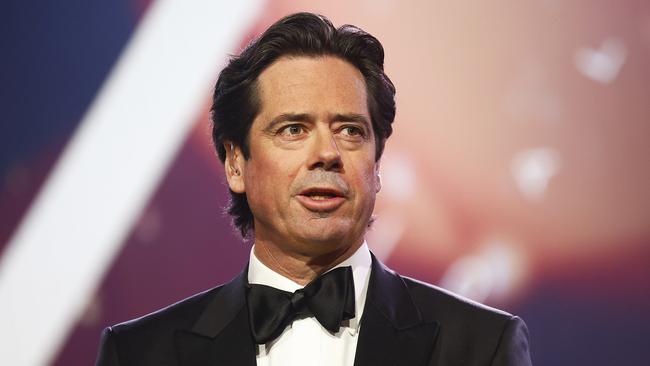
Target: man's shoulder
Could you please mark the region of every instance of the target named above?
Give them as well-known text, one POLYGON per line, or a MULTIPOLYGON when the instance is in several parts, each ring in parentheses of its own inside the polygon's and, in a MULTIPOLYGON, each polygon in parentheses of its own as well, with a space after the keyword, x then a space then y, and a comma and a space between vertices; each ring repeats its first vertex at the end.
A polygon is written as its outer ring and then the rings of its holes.
POLYGON ((433 356, 439 364, 495 364, 530 365, 529 336, 525 323, 518 317, 506 312, 482 304, 436 286, 414 279, 400 276, 410 295, 411 299, 417 308, 422 319, 426 323, 438 323, 437 345, 433 356))
POLYGON ((221 289, 224 285, 220 285, 211 289, 196 294, 153 312, 143 316, 111 326, 111 332, 120 335, 136 336, 150 334, 161 334, 170 333, 178 329, 190 329, 202 311, 210 301, 221 289))
POLYGON ((502 329, 510 321, 516 317, 509 313, 477 302, 437 286, 412 278, 401 276, 422 316, 425 321, 439 321, 443 327, 450 328, 497 329, 502 329))
POLYGON ((240 306, 236 299, 240 298, 242 287, 242 274, 227 283, 210 289, 192 296, 144 316, 106 328, 103 333, 97 365, 114 365, 117 359, 121 365, 151 365, 168 364, 168 360, 177 358, 177 349, 179 342, 183 342, 189 337, 206 335, 206 325, 211 328, 217 323, 220 316, 225 319, 240 306))

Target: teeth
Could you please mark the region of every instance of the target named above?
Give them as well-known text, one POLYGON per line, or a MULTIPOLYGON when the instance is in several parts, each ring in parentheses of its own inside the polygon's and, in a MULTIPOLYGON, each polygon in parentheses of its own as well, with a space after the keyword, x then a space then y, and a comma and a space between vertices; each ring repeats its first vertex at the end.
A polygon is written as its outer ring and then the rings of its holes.
POLYGON ((331 198, 331 196, 314 195, 310 196, 311 199, 316 200, 323 200, 331 198))

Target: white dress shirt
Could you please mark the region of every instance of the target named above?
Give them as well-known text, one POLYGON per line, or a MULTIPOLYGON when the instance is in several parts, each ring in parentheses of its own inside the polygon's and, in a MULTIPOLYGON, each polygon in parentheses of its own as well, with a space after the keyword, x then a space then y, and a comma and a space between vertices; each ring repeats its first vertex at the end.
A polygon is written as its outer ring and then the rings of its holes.
MULTIPOLYGON (((350 257, 335 267, 352 266, 355 295, 355 317, 342 323, 340 330, 335 334, 331 334, 313 317, 294 320, 277 339, 262 345, 257 345, 256 361, 258 366, 317 366, 346 365, 353 366, 360 327, 360 321, 364 306, 367 293, 371 264, 371 256, 366 242, 350 257)), ((293 292, 303 287, 266 266, 254 255, 254 246, 251 251, 248 274, 248 283, 267 285, 284 291, 293 292)))

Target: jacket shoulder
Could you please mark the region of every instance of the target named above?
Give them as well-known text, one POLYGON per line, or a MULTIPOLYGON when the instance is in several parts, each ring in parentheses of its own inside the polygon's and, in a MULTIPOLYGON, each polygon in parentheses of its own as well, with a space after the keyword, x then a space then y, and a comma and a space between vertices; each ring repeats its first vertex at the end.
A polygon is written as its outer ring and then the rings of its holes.
POLYGON ((424 319, 435 319, 439 321, 442 319, 451 319, 454 323, 461 322, 482 323, 498 325, 496 324, 503 324, 513 318, 512 314, 477 302, 437 286, 407 277, 402 277, 414 301, 420 310, 424 319))
POLYGON ((219 286, 195 295, 147 315, 106 328, 103 333, 97 364, 101 366, 126 365, 150 365, 167 364, 166 360, 175 359, 174 342, 175 334, 178 330, 190 329, 213 297, 220 291, 223 286, 219 286))
POLYGON ((136 335, 141 333, 148 334, 157 334, 178 329, 188 329, 192 326, 207 304, 220 290, 223 286, 222 285, 191 296, 161 309, 140 317, 114 325, 111 328, 113 333, 117 335, 124 335, 129 334, 136 335))
POLYGON ((529 336, 525 323, 518 317, 506 312, 476 302, 436 286, 406 277, 402 278, 425 322, 437 322, 439 326, 438 345, 433 357, 441 364, 461 364, 530 365, 530 357, 528 344, 529 336))

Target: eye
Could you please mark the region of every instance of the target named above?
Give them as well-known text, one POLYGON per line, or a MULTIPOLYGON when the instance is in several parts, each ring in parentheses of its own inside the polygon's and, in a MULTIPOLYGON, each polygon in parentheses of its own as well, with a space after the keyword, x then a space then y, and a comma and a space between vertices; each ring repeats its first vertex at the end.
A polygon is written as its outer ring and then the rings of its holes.
POLYGON ((349 125, 350 126, 346 126, 341 129, 341 132, 345 135, 353 137, 363 137, 365 136, 365 132, 362 128, 357 126, 349 125))
POLYGON ((292 124, 283 127, 278 130, 278 134, 280 135, 287 136, 298 136, 304 133, 306 131, 305 130, 304 126, 297 124, 292 124))

